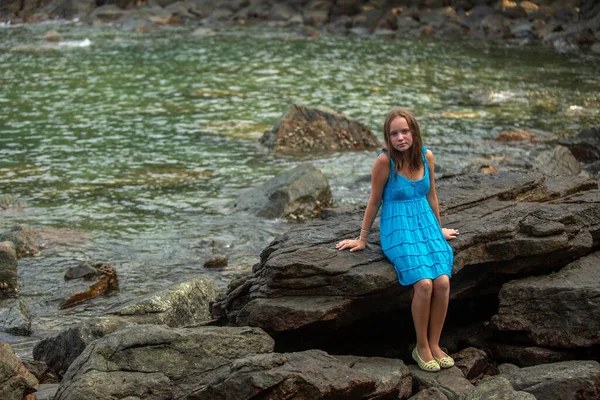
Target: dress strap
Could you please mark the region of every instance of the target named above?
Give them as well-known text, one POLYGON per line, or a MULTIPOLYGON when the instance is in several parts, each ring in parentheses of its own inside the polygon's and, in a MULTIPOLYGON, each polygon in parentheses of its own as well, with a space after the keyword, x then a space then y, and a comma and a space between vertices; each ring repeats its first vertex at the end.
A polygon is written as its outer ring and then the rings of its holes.
POLYGON ((423 163, 427 164, 426 155, 427 149, 424 145, 422 148, 422 159, 423 163))
POLYGON ((395 176, 395 165, 393 159, 391 158, 387 149, 382 149, 382 150, 378 152, 377 156, 382 155, 380 154, 384 153, 387 155, 390 162, 390 172, 391 172, 388 178, 388 180, 391 179, 392 176, 395 176))

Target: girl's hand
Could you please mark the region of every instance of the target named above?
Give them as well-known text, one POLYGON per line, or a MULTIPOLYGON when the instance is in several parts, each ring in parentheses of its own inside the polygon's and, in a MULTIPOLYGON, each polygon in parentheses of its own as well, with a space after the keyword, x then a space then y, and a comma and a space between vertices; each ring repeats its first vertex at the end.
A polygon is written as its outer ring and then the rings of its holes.
POLYGON ((366 241, 360 240, 353 240, 347 239, 349 240, 344 240, 336 244, 336 249, 341 250, 348 249, 352 252, 362 250, 364 249, 366 245, 366 241))
POLYGON ((441 228, 445 239, 447 240, 451 240, 456 238, 459 234, 458 230, 454 229, 441 228))

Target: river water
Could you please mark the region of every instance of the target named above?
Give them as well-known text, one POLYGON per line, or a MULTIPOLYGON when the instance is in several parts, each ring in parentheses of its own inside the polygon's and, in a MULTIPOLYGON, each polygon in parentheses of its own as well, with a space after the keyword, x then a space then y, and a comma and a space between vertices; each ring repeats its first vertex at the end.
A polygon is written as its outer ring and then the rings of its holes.
POLYGON ((0 194, 14 194, 26 203, 26 208, 0 211, 0 232, 16 224, 51 231, 58 243, 36 257, 19 260, 20 295, 32 314, 34 334, 30 339, 0 333, 0 341, 12 342, 20 353, 27 353, 35 340, 77 321, 97 315, 111 305, 203 275, 210 276, 223 289, 232 276, 249 270, 263 248, 289 225, 284 221, 262 219, 233 212, 232 203, 242 188, 252 187, 301 162, 311 161, 328 177, 336 204, 362 204, 368 198, 368 176, 376 151, 342 152, 301 155, 274 155, 256 143, 292 102, 331 108, 362 121, 380 137, 384 115, 397 104, 412 109, 420 122, 426 145, 436 153, 436 160, 445 172, 458 172, 476 157, 493 156, 526 159, 549 143, 509 144, 493 141, 501 130, 525 128, 545 141, 600 124, 600 78, 597 58, 556 54, 540 44, 499 43, 470 40, 447 41, 366 37, 345 37, 323 34, 318 38, 304 38, 292 29, 227 26, 207 37, 193 35, 193 27, 174 27, 151 33, 125 32, 111 27, 95 28, 73 23, 46 23, 26 26, 0 25, 0 194), (65 269, 81 261, 104 262, 114 265, 120 274, 120 292, 62 312, 57 306, 69 295, 88 286, 90 282, 64 282, 65 269), (202 266, 213 250, 229 256, 229 267, 209 271, 202 266), (65 40, 57 44, 44 43, 43 34, 56 28, 65 40))

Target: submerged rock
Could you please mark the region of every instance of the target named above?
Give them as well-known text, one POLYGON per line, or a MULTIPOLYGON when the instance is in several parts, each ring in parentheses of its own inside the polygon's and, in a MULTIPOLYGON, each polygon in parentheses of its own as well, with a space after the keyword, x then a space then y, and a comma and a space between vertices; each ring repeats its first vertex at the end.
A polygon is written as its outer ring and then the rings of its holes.
POLYGON ((342 150, 359 150, 382 147, 373 133, 364 125, 335 111, 323 108, 312 108, 299 105, 292 105, 285 112, 270 132, 266 132, 259 141, 271 149, 280 152, 300 152, 342 150))
POLYGON ((83 292, 77 293, 69 297, 60 307, 62 309, 68 308, 85 302, 103 294, 107 294, 114 291, 119 290, 119 285, 118 274, 116 270, 113 266, 106 264, 97 264, 93 266, 100 274, 100 279, 87 290, 83 292))
POLYGON ((4 400, 22 400, 28 395, 37 391, 38 382, 36 378, 25 368, 18 357, 14 352, 10 345, 4 343, 0 343, 0 398, 4 400))
POLYGON ((245 211, 267 218, 284 218, 294 220, 312 218, 320 214, 321 209, 330 206, 332 202, 331 190, 327 178, 315 167, 311 164, 303 164, 292 169, 287 170, 261 185, 246 191, 238 197, 234 205, 238 210, 245 211))

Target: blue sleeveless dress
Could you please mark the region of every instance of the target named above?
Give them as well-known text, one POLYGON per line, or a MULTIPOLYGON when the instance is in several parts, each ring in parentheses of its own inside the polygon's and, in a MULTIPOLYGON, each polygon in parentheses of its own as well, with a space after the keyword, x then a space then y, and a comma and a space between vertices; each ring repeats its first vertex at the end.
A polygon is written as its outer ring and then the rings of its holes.
POLYGON ((427 195, 430 189, 430 179, 425 146, 423 149, 424 177, 416 181, 412 181, 397 173, 394 162, 390 157, 390 173, 383 191, 380 221, 380 240, 383 252, 393 264, 398 276, 399 281, 403 286, 411 285, 420 280, 428 278, 432 280, 444 274, 451 277, 453 262, 453 252, 443 235, 436 217, 427 199, 427 195))

